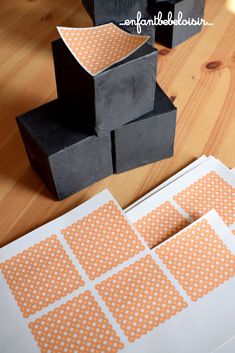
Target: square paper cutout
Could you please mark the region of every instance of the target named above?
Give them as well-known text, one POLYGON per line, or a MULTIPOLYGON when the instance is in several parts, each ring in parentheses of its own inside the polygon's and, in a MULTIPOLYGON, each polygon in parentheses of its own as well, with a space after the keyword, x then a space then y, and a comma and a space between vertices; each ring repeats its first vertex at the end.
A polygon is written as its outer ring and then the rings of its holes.
POLYGON ((76 297, 33 322, 29 324, 29 326, 41 352, 42 353, 78 353, 82 352, 87 353, 115 353, 124 347, 119 338, 100 307, 90 291, 87 291, 77 297, 76 297))
POLYGON ((12 292, 23 315, 26 318, 39 311, 75 290, 84 285, 84 282, 58 239, 54 234, 44 240, 5 261, 1 267, 2 272, 5 279, 12 292))
POLYGON ((128 222, 114 202, 111 200, 92 213, 63 230, 62 233, 77 259, 91 280, 93 280, 115 267, 121 264, 131 258, 145 249, 138 237, 128 222))
POLYGON ((223 219, 226 224, 230 227, 235 221, 235 188, 228 183, 214 171, 212 171, 191 185, 174 197, 174 199, 183 210, 190 216, 195 220, 201 217, 211 210, 215 209, 223 219))
POLYGON ((151 249, 155 247, 178 232, 184 228, 189 225, 189 221, 181 215, 169 201, 167 201, 145 216, 139 219, 134 225, 137 231, 141 234, 148 245, 151 249))
POLYGON ((169 319, 188 306, 187 304, 179 293, 150 255, 147 256, 138 261, 115 274, 106 280, 96 285, 98 292, 122 329, 128 338, 129 342, 133 342, 149 332, 155 327, 169 319))
POLYGON ((235 275, 235 257, 208 222, 206 219, 203 219, 161 245, 156 251, 157 254, 172 274, 178 281, 193 301, 196 301, 224 283, 235 275))
POLYGON ((143 36, 130 34, 124 31, 112 23, 88 28, 76 28, 58 27, 58 30, 64 42, 75 58, 85 70, 94 76, 102 72, 117 63, 128 57, 146 43, 149 38, 148 36, 143 36))

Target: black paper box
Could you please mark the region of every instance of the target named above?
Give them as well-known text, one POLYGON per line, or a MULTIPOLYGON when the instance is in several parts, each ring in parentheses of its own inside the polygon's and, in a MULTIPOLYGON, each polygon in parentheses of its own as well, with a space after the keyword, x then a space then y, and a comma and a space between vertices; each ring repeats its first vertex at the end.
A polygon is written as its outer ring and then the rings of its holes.
POLYGON ((40 175, 52 192, 56 195, 58 199, 63 199, 105 177, 113 173, 111 146, 111 139, 109 135, 100 137, 95 136, 91 136, 83 132, 78 132, 70 123, 66 121, 65 117, 73 113, 64 108, 57 99, 36 109, 17 117, 18 124, 30 162, 40 175))
POLYGON ((96 25, 102 24, 113 21, 121 22, 132 19, 136 19, 138 10, 142 13, 142 17, 146 17, 147 14, 148 0, 82 0, 83 4, 90 16, 95 26, 96 25))
MULTIPOLYGON (((155 42, 155 37, 156 27, 153 25, 141 26, 141 33, 138 33, 137 30, 137 26, 135 25, 120 25, 119 23, 120 27, 120 28, 124 29, 133 34, 138 35, 145 35, 150 36, 150 38, 147 43, 151 46, 153 46, 155 42)), ((149 19, 145 19, 146 21, 149 19)))
POLYGON ((156 74, 157 56, 157 50, 146 44, 126 59, 113 66, 101 73, 93 77, 81 66, 68 49, 62 39, 52 42, 58 97, 62 100, 69 106, 72 105, 77 112, 73 117, 74 121, 79 125, 83 124, 89 133, 95 133, 98 135, 106 134, 128 122, 139 117, 148 112, 153 110, 154 102, 156 74))
POLYGON ((174 150, 174 144, 176 121, 176 114, 177 110, 171 101, 157 84, 156 88, 155 107, 154 111, 128 124, 112 132, 113 155, 115 172, 119 173, 138 167, 157 161, 173 156, 174 150))
MULTIPOLYGON (((163 15, 162 19, 168 19, 168 13, 171 12, 173 16, 172 17, 173 20, 178 20, 181 11, 183 15, 182 19, 186 19, 190 18, 196 20, 200 19, 204 19, 205 0, 157 0, 150 2, 150 11, 152 16, 157 16, 160 11, 163 15)), ((170 48, 172 48, 176 46, 190 38, 194 35, 201 31, 202 27, 202 23, 201 25, 189 26, 191 25, 164 25, 156 26, 156 41, 170 48)))

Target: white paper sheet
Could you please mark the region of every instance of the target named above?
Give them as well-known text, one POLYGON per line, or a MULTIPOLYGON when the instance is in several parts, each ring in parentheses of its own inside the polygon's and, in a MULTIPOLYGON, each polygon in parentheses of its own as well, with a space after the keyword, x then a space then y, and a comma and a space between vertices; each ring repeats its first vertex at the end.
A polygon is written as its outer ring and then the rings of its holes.
MULTIPOLYGON (((0 250, 1 273, 0 278, 0 331, 1 353, 31 353, 46 352, 73 353, 85 351, 99 353, 113 352, 134 353, 144 352, 153 353, 209 353, 229 340, 234 333, 235 295, 235 278, 231 275, 225 282, 194 302, 155 250, 150 251, 144 241, 134 230, 109 192, 104 191, 76 209, 27 235, 0 250), (13 292, 29 299, 29 305, 25 307, 13 292), (39 300, 32 291, 39 283, 42 289, 38 292, 39 300), (45 297, 53 299, 48 305, 40 306, 45 297), (64 295, 55 299, 52 294, 58 295, 65 290, 64 295), (52 247, 48 245, 52 234, 52 247), (71 292, 67 289, 68 284, 72 286, 71 292), (63 289, 58 287, 64 282, 63 289), (55 235, 58 242, 55 246, 55 235), (72 287, 77 283, 77 288, 72 287)), ((227 256, 221 255, 228 267, 235 254, 235 246, 234 237, 214 210, 202 219, 207 221, 226 248, 227 256)), ((181 232, 161 246, 181 237, 182 247, 184 244, 184 237, 181 232)), ((200 225, 201 219, 186 229, 190 232, 191 228, 200 225)))
POLYGON ((231 229, 235 229, 235 179, 234 174, 217 159, 210 157, 188 172, 175 180, 157 192, 153 192, 151 196, 139 203, 134 207, 130 207, 127 215, 130 220, 135 226, 138 231, 143 235, 151 248, 157 245, 186 226, 204 214, 214 208, 218 209, 225 221, 231 229), (204 185, 196 185, 202 180, 210 176, 215 178, 215 183, 219 182, 218 191, 212 191, 210 196, 210 189, 213 184, 213 180, 203 181, 204 185), (193 199, 189 202, 190 198, 189 195, 192 191, 187 191, 190 185, 195 185, 194 194, 196 191, 202 200, 193 199), (229 218, 225 215, 227 207, 226 202, 229 198, 229 210, 228 208, 229 218), (185 190, 185 194, 181 193, 185 190))
POLYGON ((142 197, 125 209, 126 214, 128 212, 139 204, 158 192, 173 182, 189 172, 203 163, 209 159, 207 158, 212 158, 210 157, 206 157, 205 154, 187 166, 158 186, 142 197))

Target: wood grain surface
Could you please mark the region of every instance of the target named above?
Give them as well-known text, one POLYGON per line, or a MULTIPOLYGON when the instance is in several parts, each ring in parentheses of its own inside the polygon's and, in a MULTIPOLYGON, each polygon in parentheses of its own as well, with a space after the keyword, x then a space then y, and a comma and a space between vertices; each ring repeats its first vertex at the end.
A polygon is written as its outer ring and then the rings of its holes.
POLYGON ((36 173, 29 164, 15 121, 15 117, 56 97, 55 81, 50 42, 58 37, 55 25, 74 26, 88 26, 92 24, 79 0, 1 0, 0 5, 0 157, 0 247, 77 206, 105 188, 109 189, 121 205, 124 208, 202 154, 211 154, 219 158, 229 167, 235 167, 235 16, 227 10, 224 0, 207 0, 206 9, 206 19, 215 25, 211 27, 205 27, 201 33, 172 50, 156 45, 159 50, 158 81, 178 107, 178 115, 175 154, 173 158, 105 179, 61 202, 55 201, 36 173))

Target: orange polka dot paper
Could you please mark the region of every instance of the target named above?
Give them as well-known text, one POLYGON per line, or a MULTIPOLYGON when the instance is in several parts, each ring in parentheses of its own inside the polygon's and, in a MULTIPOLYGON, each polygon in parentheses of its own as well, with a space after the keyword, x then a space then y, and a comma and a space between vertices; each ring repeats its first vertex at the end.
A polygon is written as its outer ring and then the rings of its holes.
POLYGON ((82 67, 93 76, 97 75, 110 67, 128 57, 146 43, 149 38, 148 36, 143 36, 130 34, 124 31, 112 23, 88 28, 76 28, 58 27, 58 30, 65 44, 82 67))
POLYGON ((137 231, 141 234, 148 245, 151 249, 155 247, 164 241, 177 233, 191 223, 177 211, 172 204, 168 201, 167 201, 161 205, 145 216, 139 219, 134 225, 137 231))
POLYGON ((114 202, 111 200, 87 216, 63 230, 62 231, 64 237, 77 259, 84 269, 90 280, 93 280, 110 270, 125 262, 145 249, 143 245, 135 232, 114 202))
POLYGON ((124 347, 120 339, 90 291, 86 291, 77 297, 76 297, 50 312, 28 325, 40 349, 41 353, 110 353, 115 353, 124 347))
POLYGON ((185 212, 195 220, 201 217, 214 208, 219 214, 227 225, 230 226, 235 222, 235 188, 227 182, 220 176, 214 171, 210 172, 191 185, 176 195, 174 199, 177 203, 185 212))
POLYGON ((98 292, 120 326, 124 333, 128 338, 129 342, 135 341, 156 327, 187 307, 186 302, 150 255, 147 256, 137 261, 106 280, 96 285, 98 292))
POLYGON ((211 226, 206 219, 203 219, 161 245, 156 249, 156 253, 172 274, 177 280, 190 297, 192 301, 196 301, 223 284, 226 281, 235 276, 235 257, 230 250, 211 226))
POLYGON ((53 235, 5 261, 1 266, 2 273, 15 298, 16 301, 24 317, 26 318, 51 304, 84 285, 84 282, 60 242, 55 235, 53 235))

